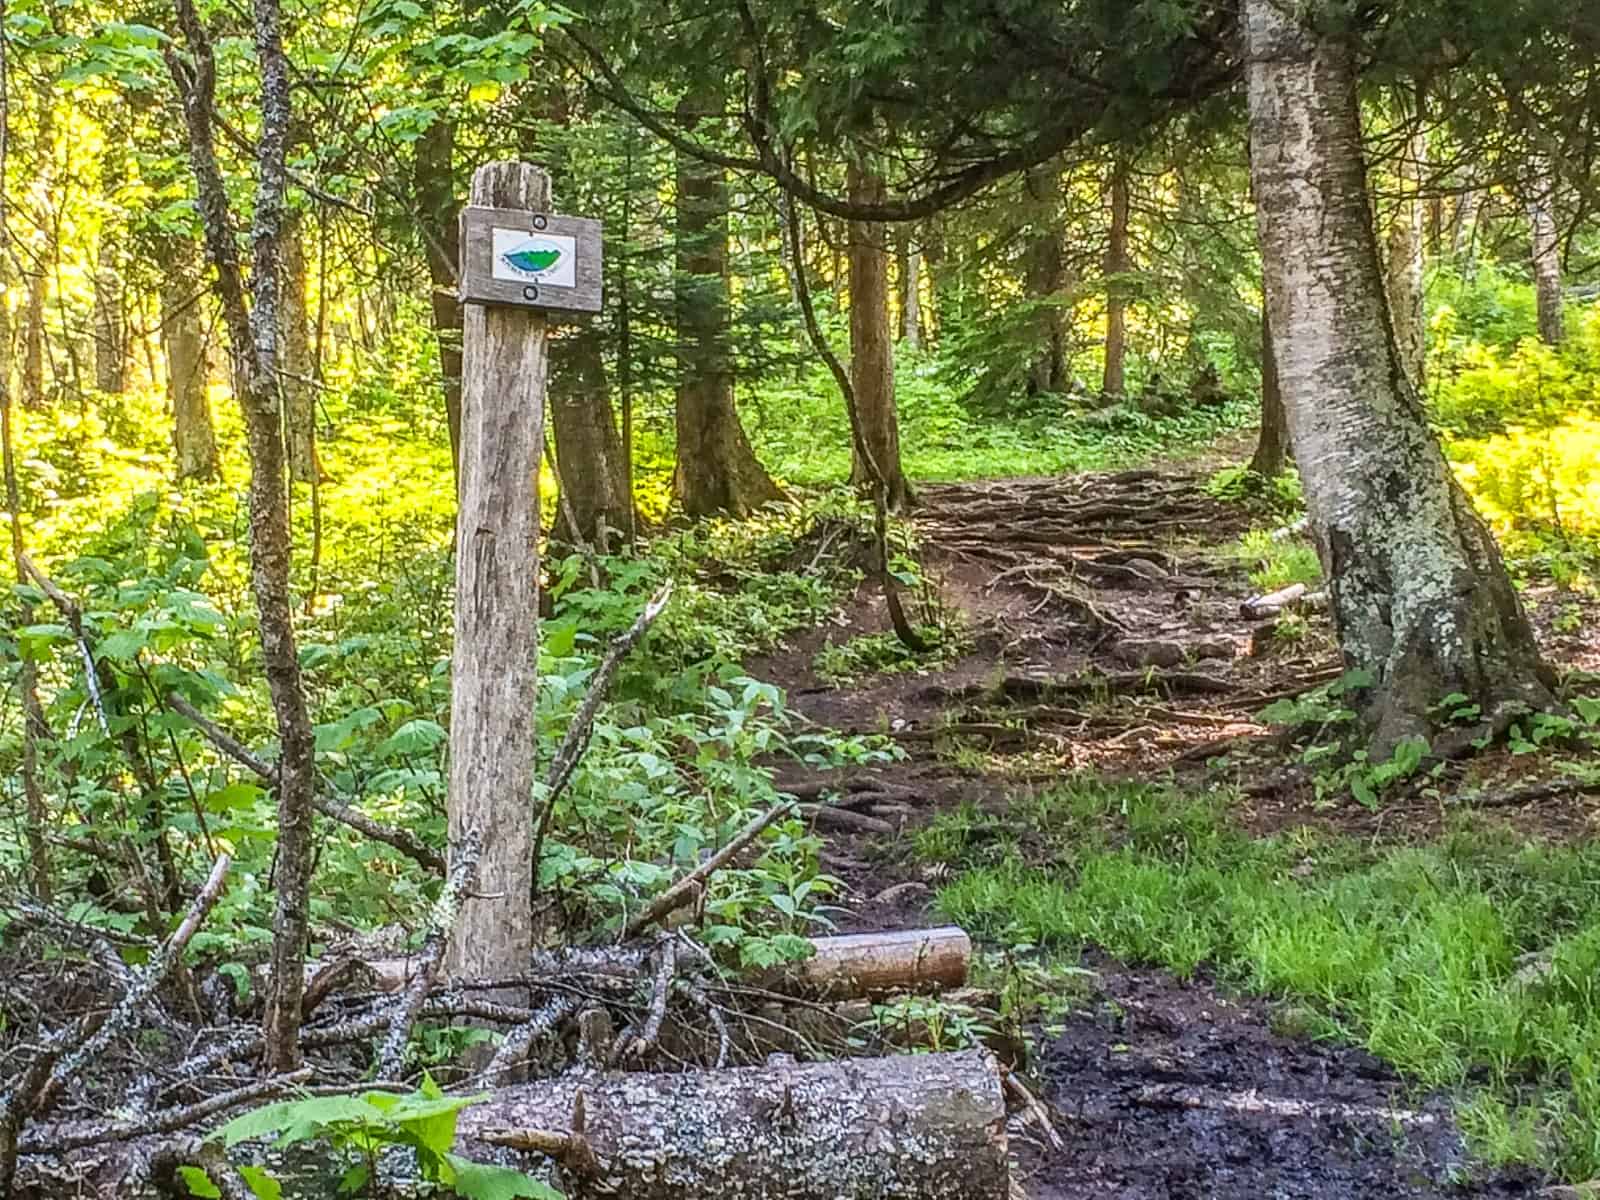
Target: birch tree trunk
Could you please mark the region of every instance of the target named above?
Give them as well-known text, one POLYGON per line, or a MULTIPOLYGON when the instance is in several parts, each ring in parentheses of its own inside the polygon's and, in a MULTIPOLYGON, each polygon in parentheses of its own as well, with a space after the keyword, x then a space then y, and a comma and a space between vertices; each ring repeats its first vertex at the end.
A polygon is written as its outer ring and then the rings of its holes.
POLYGON ((1397 173, 1400 195, 1389 231, 1387 275, 1388 297, 1398 355, 1409 381, 1419 393, 1423 390, 1427 341, 1424 298, 1424 208, 1419 196, 1427 152, 1426 139, 1418 129, 1411 134, 1399 161, 1397 173))
MULTIPOLYGON (((887 235, 882 223, 853 221, 849 222, 850 368, 860 439, 872 461, 865 462, 859 446, 853 446, 851 482, 870 486, 881 482, 886 490, 886 502, 891 511, 904 511, 913 501, 901 464, 894 378, 893 348, 890 334, 887 235)), ((849 197, 857 203, 881 203, 884 196, 884 182, 860 164, 853 161, 848 168, 849 197)))
MULTIPOLYGON (((700 517, 723 513, 736 517, 749 515, 764 504, 785 498, 754 455, 736 412, 729 328, 729 203, 725 172, 680 151, 676 156, 676 318, 680 376, 676 401, 677 460, 673 488, 688 517, 700 517)), ((678 121, 690 130, 706 119, 720 117, 724 102, 719 84, 694 88, 677 106, 678 121)))
POLYGON ((1547 163, 1536 161, 1530 174, 1526 203, 1531 232, 1533 272, 1536 286, 1539 336, 1549 345, 1558 345, 1564 338, 1564 327, 1560 241, 1554 210, 1556 188, 1554 176, 1547 163))
POLYGON ((160 335, 165 361, 166 390, 173 420, 173 434, 177 479, 205 481, 218 476, 218 454, 210 407, 200 299, 204 289, 194 247, 187 239, 174 239, 167 243, 160 289, 160 335))
POLYGON ((1551 704, 1548 674, 1492 537, 1451 473, 1398 359, 1388 315, 1366 188, 1352 51, 1347 44, 1304 23, 1277 0, 1244 0, 1252 168, 1268 305, 1289 429, 1332 598, 1333 614, 1346 665, 1369 675, 1371 683, 1357 695, 1380 757, 1403 738, 1434 732, 1429 710, 1448 694, 1461 692, 1479 703, 1486 718, 1503 717, 1513 702, 1542 707, 1551 704))
POLYGON ((315 368, 312 355, 307 297, 307 269, 303 237, 303 218, 298 212, 286 216, 283 243, 283 289, 282 306, 284 426, 284 439, 291 478, 298 482, 310 482, 316 470, 315 430, 315 368))

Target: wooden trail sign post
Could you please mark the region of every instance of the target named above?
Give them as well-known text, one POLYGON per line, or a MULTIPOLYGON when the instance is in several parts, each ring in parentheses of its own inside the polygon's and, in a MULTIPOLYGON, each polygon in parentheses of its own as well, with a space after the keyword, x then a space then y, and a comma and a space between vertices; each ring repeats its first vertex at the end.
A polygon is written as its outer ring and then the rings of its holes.
POLYGON ((536 700, 538 484, 547 370, 547 311, 596 312, 600 304, 600 242, 598 222, 553 216, 549 174, 527 163, 501 161, 477 169, 462 220, 460 279, 464 311, 463 374, 448 813, 452 862, 470 830, 480 831, 483 848, 474 888, 463 903, 445 968, 455 978, 504 978, 524 973, 532 950, 531 862, 536 700))

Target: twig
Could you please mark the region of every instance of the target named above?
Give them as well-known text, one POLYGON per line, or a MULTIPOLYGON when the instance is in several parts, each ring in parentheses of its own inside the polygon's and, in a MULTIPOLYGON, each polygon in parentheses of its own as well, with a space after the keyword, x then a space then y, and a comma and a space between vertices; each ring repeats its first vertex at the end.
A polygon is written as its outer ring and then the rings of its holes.
POLYGON ((668 914, 689 901, 706 880, 730 861, 761 834, 774 821, 793 810, 793 802, 784 800, 747 824, 725 847, 665 891, 627 924, 624 930, 624 939, 634 937, 668 914))
POLYGON ((471 887, 476 874, 482 850, 482 832, 474 829, 467 832, 445 884, 430 916, 429 931, 418 958, 416 971, 391 1019, 387 1035, 379 1056, 378 1079, 398 1079, 403 1068, 405 1049, 414 1020, 437 975, 446 946, 458 923, 461 899, 471 887))
POLYGON ((1395 1108, 1266 1096, 1253 1090, 1224 1092, 1179 1085, 1152 1085, 1142 1089, 1131 1098, 1135 1103, 1151 1107, 1209 1110, 1288 1118, 1334 1119, 1353 1120, 1369 1119, 1400 1126, 1430 1126, 1438 1123, 1438 1117, 1430 1113, 1395 1108))
POLYGON ((668 997, 677 969, 677 941, 669 937, 661 943, 658 962, 653 981, 651 1001, 646 1020, 641 1030, 628 1044, 628 1054, 635 1058, 641 1058, 658 1043, 665 1016, 668 997))
POLYGON ((1002 1072, 1005 1089, 1016 1096, 1023 1105, 1028 1110, 1055 1150, 1064 1151, 1066 1147, 1056 1130, 1043 1103, 1008 1069, 1002 1072))
MULTIPOLYGON (((406 831, 381 824, 352 807, 343 804, 319 790, 314 796, 313 803, 318 812, 396 850, 436 873, 444 874, 447 866, 442 856, 406 831)), ((269 786, 277 786, 277 772, 275 766, 267 762, 177 694, 169 693, 165 699, 167 706, 185 717, 209 741, 219 750, 254 773, 269 786)))
POLYGON ((690 980, 678 979, 675 986, 705 1012, 718 1036, 718 1053, 714 1069, 722 1069, 727 1063, 731 1046, 731 1037, 727 1022, 722 1013, 721 1006, 717 1005, 701 987, 690 980))
POLYGON ((666 608, 674 590, 670 580, 652 596, 628 630, 614 639, 601 663, 591 678, 584 696, 572 719, 547 775, 544 801, 537 825, 532 852, 536 878, 544 844, 557 800, 568 784, 589 742, 594 722, 613 677, 623 661, 666 608))
POLYGON ((533 1012, 529 1018, 504 1039, 485 1071, 484 1078, 491 1084, 519 1065, 536 1039, 553 1029, 585 1003, 581 996, 559 992, 533 1012))

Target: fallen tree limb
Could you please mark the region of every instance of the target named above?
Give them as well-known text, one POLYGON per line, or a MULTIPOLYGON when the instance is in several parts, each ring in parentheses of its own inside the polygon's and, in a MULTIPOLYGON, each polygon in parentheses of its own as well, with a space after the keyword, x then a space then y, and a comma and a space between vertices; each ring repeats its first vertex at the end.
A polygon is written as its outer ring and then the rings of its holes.
MULTIPOLYGON (((443 857, 406 831, 384 825, 326 795, 319 788, 314 794, 313 803, 318 812, 400 852, 439 874, 445 874, 446 865, 443 857)), ((220 751, 251 771, 269 786, 277 786, 277 772, 275 767, 258 756, 176 693, 169 693, 165 698, 166 705, 183 716, 220 751)))
POLYGON ((462 899, 472 887, 482 850, 482 838, 479 830, 471 829, 463 837, 456 861, 430 914, 429 929, 416 961, 417 967, 392 1018, 379 1058, 377 1078, 382 1079, 399 1079, 404 1065, 404 1053, 413 1022, 437 976, 446 946, 458 923, 462 899))
POLYGON ((998 1063, 985 1051, 807 1064, 781 1061, 762 1067, 675 1074, 587 1074, 508 1088, 460 1114, 456 1150, 469 1158, 527 1165, 533 1153, 556 1159, 563 1192, 573 1200, 626 1196, 631 1200, 701 1200, 709 1196, 872 1196, 876 1200, 1002 1200, 1010 1194, 1004 1105, 998 1063))
POLYGON ((623 939, 634 937, 667 915, 691 901, 707 879, 733 859, 750 844, 770 825, 780 817, 793 811, 793 802, 784 800, 747 824, 728 844, 658 896, 625 926, 623 939))
POLYGON ((152 1134, 178 1132, 245 1104, 276 1096, 298 1084, 309 1081, 314 1073, 312 1068, 304 1067, 294 1072, 253 1082, 188 1105, 129 1118, 106 1121, 59 1123, 38 1127, 22 1140, 21 1151, 28 1154, 55 1154, 107 1142, 132 1140, 152 1134))

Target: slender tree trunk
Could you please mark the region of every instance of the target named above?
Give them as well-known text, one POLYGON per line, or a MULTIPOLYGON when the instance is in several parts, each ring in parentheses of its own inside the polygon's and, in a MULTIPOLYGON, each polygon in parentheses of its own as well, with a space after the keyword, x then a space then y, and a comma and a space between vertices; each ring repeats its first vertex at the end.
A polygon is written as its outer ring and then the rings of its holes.
POLYGON ((310 321, 307 299, 307 268, 303 238, 303 218, 297 212, 286 216, 283 241, 283 288, 282 303, 284 438, 291 477, 298 482, 310 482, 316 473, 315 418, 315 366, 312 355, 310 321))
POLYGON ((1249 466, 1254 473, 1269 478, 1276 477, 1286 469, 1288 450, 1288 435, 1284 405, 1270 320, 1263 312, 1261 328, 1262 374, 1262 409, 1261 426, 1257 446, 1249 466))
POLYGON ((1452 223, 1451 258, 1459 267, 1464 277, 1470 278, 1473 272, 1479 207, 1479 190, 1469 184, 1458 197, 1452 223))
POLYGON ((1128 238, 1130 199, 1129 167, 1126 159, 1119 159, 1114 165, 1110 182, 1111 222, 1105 269, 1107 277, 1106 302, 1106 328, 1102 393, 1109 397, 1122 396, 1126 391, 1125 365, 1126 353, 1126 298, 1125 285, 1120 277, 1130 269, 1128 238))
POLYGON ((24 407, 35 411, 45 408, 44 340, 45 304, 48 279, 42 257, 50 252, 42 240, 36 240, 35 244, 41 260, 30 264, 26 280, 22 338, 21 401, 24 407))
POLYGON ((455 128, 453 123, 439 116, 417 140, 413 168, 413 194, 431 283, 430 314, 440 359, 441 383, 453 460, 459 466, 463 313, 457 297, 456 273, 459 255, 459 204, 453 164, 455 128))
POLYGON ((1537 296, 1538 326, 1541 339, 1549 345, 1558 345, 1564 338, 1564 325, 1560 239, 1555 217, 1556 178, 1546 163, 1539 162, 1530 173, 1526 204, 1531 228, 1532 260, 1537 296))
MULTIPOLYGON (((887 236, 882 223, 849 222, 849 263, 850 299, 851 379, 862 441, 873 462, 863 462, 860 448, 853 448, 852 483, 885 485, 886 502, 891 511, 905 511, 914 500, 901 465, 895 393, 893 351, 890 335, 887 236)), ((848 169, 848 184, 851 200, 858 203, 881 203, 885 192, 883 181, 859 163, 852 163, 848 169)))
MULTIPOLYGON (((1027 296, 1034 301, 1059 301, 1067 280, 1059 220, 1059 183, 1054 168, 1042 168, 1027 175, 1026 186, 1036 219, 1025 250, 1024 281, 1027 296)), ((1059 303, 1048 303, 1039 313, 1038 352, 1029 370, 1029 390, 1033 393, 1058 393, 1065 390, 1066 378, 1065 321, 1059 303)))
POLYGON ((1422 131, 1413 132, 1399 161, 1397 173, 1400 195, 1389 231, 1386 276, 1389 306, 1399 359, 1413 387, 1420 393, 1424 387, 1427 338, 1424 292, 1423 204, 1419 196, 1426 162, 1427 146, 1422 131))
POLYGON ((93 292, 94 370, 97 391, 120 395, 126 388, 128 339, 123 309, 124 299, 118 231, 108 225, 102 228, 97 244, 93 292))
MULTIPOLYGON (((25 807, 24 839, 28 855, 28 873, 34 897, 45 905, 52 901, 53 885, 48 842, 48 808, 39 778, 38 744, 49 733, 37 689, 37 665, 30 657, 21 658, 16 684, 22 707, 20 774, 25 807)), ((0 302, 0 473, 3 477, 5 507, 7 511, 12 563, 18 584, 25 581, 22 504, 13 439, 13 413, 9 353, 11 337, 9 310, 0 302)), ((0 296, 9 280, 9 252, 3 247, 8 215, 4 207, 4 186, 0 183, 0 296)), ((0 172, 6 167, 6 73, 0 60, 0 172)), ((21 600, 17 614, 19 628, 32 624, 35 616, 31 603, 21 600)))
POLYGON ((201 298, 203 286, 194 248, 187 239, 174 238, 167 244, 160 290, 162 348, 166 364, 166 388, 172 415, 177 480, 212 480, 218 475, 218 454, 209 401, 201 298))
POLYGON ((898 238, 898 253, 900 296, 899 340, 913 351, 920 349, 922 342, 922 319, 920 291, 922 256, 921 249, 909 230, 903 230, 898 238))
MULTIPOLYGON (((676 401, 677 462, 673 488, 686 515, 697 518, 719 513, 744 517, 769 502, 785 498, 752 451, 735 409, 728 280, 729 204, 725 171, 680 152, 676 157, 676 320, 680 373, 676 401)), ((722 112, 721 88, 701 86, 685 96, 678 106, 679 122, 689 129, 722 112)))
POLYGON ((614 417, 602 354, 602 333, 595 329, 572 330, 551 342, 551 383, 549 401, 563 500, 557 526, 569 540, 585 542, 604 551, 627 539, 633 526, 631 504, 622 446, 614 417), (568 526, 569 513, 577 528, 568 526))
POLYGON ((216 159, 213 133, 215 66, 210 39, 191 0, 176 0, 177 13, 194 65, 184 64, 173 49, 167 51, 167 63, 182 96, 206 239, 229 332, 235 392, 244 414, 251 465, 249 496, 252 584, 262 648, 262 663, 272 703, 280 748, 277 766, 277 844, 271 977, 264 1008, 265 1068, 274 1073, 295 1069, 300 1061, 299 1034, 309 922, 309 894, 313 863, 314 742, 296 647, 289 583, 291 551, 279 381, 281 242, 287 184, 286 145, 291 113, 289 66, 283 50, 278 0, 253 0, 254 42, 262 76, 250 297, 247 301, 222 175, 216 159))
POLYGON ((1479 704, 1488 720, 1506 720, 1512 703, 1548 706, 1550 679, 1492 537, 1455 480, 1399 362, 1385 305, 1378 251, 1367 195, 1352 50, 1346 41, 1304 24, 1276 0, 1244 0, 1253 177, 1268 303, 1288 424, 1331 594, 1333 614, 1346 665, 1367 675, 1370 684, 1356 693, 1380 758, 1405 737, 1435 733, 1433 713, 1444 696, 1460 692, 1479 704))

